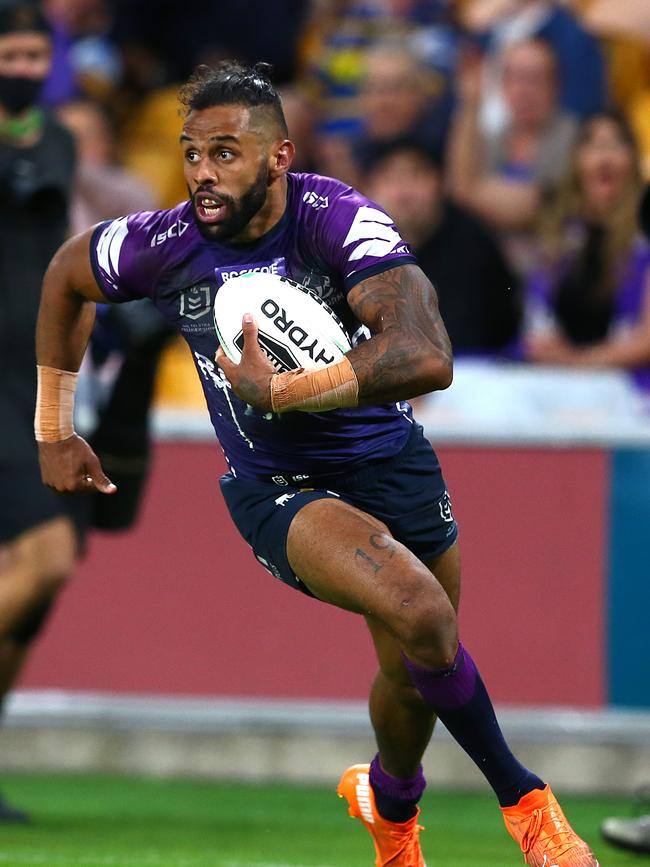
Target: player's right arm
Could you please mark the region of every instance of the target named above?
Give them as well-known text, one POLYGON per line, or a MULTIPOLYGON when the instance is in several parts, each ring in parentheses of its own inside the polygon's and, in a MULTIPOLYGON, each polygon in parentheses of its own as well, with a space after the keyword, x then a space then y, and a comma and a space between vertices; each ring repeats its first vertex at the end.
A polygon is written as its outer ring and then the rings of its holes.
POLYGON ((74 382, 93 328, 96 303, 104 303, 108 300, 98 287, 92 270, 89 250, 93 229, 68 240, 54 256, 45 275, 37 324, 36 343, 37 363, 39 367, 39 388, 37 397, 36 430, 43 483, 62 493, 95 490, 112 494, 116 489, 104 473, 97 457, 87 443, 72 430, 72 406, 74 398, 74 382))

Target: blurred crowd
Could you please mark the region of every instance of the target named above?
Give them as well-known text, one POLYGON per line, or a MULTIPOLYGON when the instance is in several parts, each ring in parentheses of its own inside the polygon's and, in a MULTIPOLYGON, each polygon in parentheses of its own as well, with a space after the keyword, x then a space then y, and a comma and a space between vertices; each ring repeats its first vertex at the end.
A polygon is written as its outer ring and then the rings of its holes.
MULTIPOLYGON (((153 7, 142 0, 45 0, 44 7, 55 31, 55 60, 43 99, 77 139, 79 163, 72 219, 74 231, 128 211, 171 206, 186 197, 178 149, 180 125, 178 86, 198 65, 224 58, 270 62, 282 91, 289 129, 298 149, 295 170, 329 174, 352 184, 390 212, 435 286, 456 354, 574 367, 624 369, 650 397, 650 246, 638 233, 638 206, 645 180, 650 176, 650 4, 645 0, 273 0, 212 0, 188 5, 162 0, 153 7)), ((172 345, 161 368, 160 398, 172 401, 194 381, 179 374, 183 355, 172 345)))

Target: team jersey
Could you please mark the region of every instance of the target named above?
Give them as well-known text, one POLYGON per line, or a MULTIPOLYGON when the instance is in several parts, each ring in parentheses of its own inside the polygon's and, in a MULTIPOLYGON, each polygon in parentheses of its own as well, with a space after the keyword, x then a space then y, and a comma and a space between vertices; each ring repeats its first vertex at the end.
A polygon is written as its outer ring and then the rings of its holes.
POLYGON ((344 472, 363 463, 395 455, 406 442, 412 422, 410 405, 405 402, 316 413, 291 412, 280 415, 258 411, 238 398, 214 360, 218 345, 212 312, 215 296, 226 281, 245 272, 258 271, 288 276, 321 297, 342 320, 354 346, 371 334, 355 317, 347 303, 347 293, 364 278, 415 260, 391 219, 381 208, 339 181, 312 174, 288 174, 287 205, 281 220, 267 233, 250 245, 232 245, 205 239, 194 221, 190 200, 168 210, 136 213, 98 225, 92 236, 90 254, 96 279, 105 296, 116 303, 149 296, 165 317, 176 326, 189 345, 204 391, 211 420, 233 475, 245 478, 276 478, 279 484, 306 481, 310 476, 344 472))

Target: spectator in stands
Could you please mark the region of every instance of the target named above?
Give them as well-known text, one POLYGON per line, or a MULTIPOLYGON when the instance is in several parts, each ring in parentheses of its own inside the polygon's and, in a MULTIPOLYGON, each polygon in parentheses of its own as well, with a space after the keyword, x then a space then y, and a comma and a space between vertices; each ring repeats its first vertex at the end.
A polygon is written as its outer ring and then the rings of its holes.
POLYGON ((360 131, 349 140, 336 140, 321 149, 319 169, 325 174, 334 175, 354 186, 359 183, 364 163, 373 156, 374 149, 405 135, 415 136, 435 151, 441 148, 442 127, 437 116, 429 88, 430 74, 409 48, 408 43, 400 39, 379 42, 367 52, 364 62, 359 98, 360 131))
POLYGON ((450 90, 455 69, 460 26, 457 20, 457 0, 320 0, 311 4, 311 11, 303 28, 299 50, 300 66, 306 82, 317 98, 325 132, 345 135, 358 130, 357 98, 366 53, 378 42, 388 37, 405 39, 409 48, 433 73, 435 98, 445 99, 450 90))
POLYGON ((53 60, 52 69, 44 90, 43 101, 50 106, 57 106, 83 95, 108 102, 118 85, 123 70, 118 50, 110 38, 112 19, 112 8, 108 0, 44 0, 44 7, 53 29, 53 60))
POLYGON ((650 394, 650 244, 638 235, 637 214, 642 185, 636 142, 626 121, 614 112, 602 113, 583 123, 575 149, 570 173, 553 204, 547 207, 543 221, 543 266, 531 279, 527 290, 528 332, 525 342, 525 354, 533 362, 584 367, 614 367, 630 370, 637 384, 650 394))
POLYGON ((115 141, 113 131, 105 112, 100 105, 88 100, 80 100, 63 105, 58 112, 58 118, 73 135, 76 142, 78 161, 70 215, 71 225, 71 234, 76 234, 102 220, 115 218, 135 211, 155 209, 156 203, 153 191, 139 176, 117 165, 115 158, 115 141))
POLYGON ((366 176, 364 192, 389 211, 416 255, 420 265, 437 290, 441 312, 456 355, 471 353, 485 355, 501 352, 517 337, 520 315, 520 300, 517 281, 489 230, 472 214, 445 199, 441 166, 432 151, 415 139, 403 139, 385 145, 374 154, 366 176))
POLYGON ((367 55, 360 93, 360 113, 362 124, 361 134, 355 143, 355 157, 361 165, 374 147, 407 134, 415 135, 434 150, 440 152, 443 143, 442 138, 443 128, 437 113, 429 72, 423 63, 414 55, 405 40, 385 41, 376 45, 367 55))
POLYGON ((515 42, 525 39, 544 39, 552 48, 558 64, 559 104, 561 109, 580 118, 585 118, 605 108, 607 101, 607 85, 606 68, 601 47, 595 36, 586 29, 566 4, 555 0, 470 0, 465 5, 463 23, 471 30, 484 36, 487 52, 493 60, 493 72, 497 74, 503 52, 515 42))
POLYGON ((498 135, 484 135, 479 121, 481 92, 482 58, 474 53, 468 53, 461 66, 459 81, 459 103, 452 126, 449 151, 449 174, 450 192, 456 202, 470 209, 502 232, 508 254, 517 270, 525 272, 530 265, 531 243, 530 230, 546 189, 556 183, 565 171, 575 136, 576 124, 572 117, 561 112, 558 105, 558 70, 552 50, 543 40, 533 39, 514 44, 507 50, 504 62, 502 89, 509 112, 509 124, 498 135))

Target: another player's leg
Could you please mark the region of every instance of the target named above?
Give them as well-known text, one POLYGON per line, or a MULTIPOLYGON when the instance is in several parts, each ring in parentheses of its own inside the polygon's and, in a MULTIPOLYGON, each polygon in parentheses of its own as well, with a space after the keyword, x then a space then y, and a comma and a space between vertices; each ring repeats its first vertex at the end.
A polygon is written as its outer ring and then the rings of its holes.
MULTIPOLYGON (((374 618, 397 640, 407 673, 428 707, 438 715, 452 735, 483 772, 499 799, 509 831, 519 842, 528 864, 538 867, 596 867, 597 862, 586 845, 573 833, 545 784, 516 760, 504 741, 488 695, 469 653, 458 642, 456 617, 452 603, 435 577, 406 549, 385 532, 378 532, 375 520, 341 501, 327 499, 309 503, 294 518, 288 537, 287 551, 293 570, 319 599, 374 618), (321 527, 329 528, 325 537, 321 527)), ((403 858, 376 861, 409 867, 423 863, 406 851, 403 858)))
MULTIPOLYGON (((33 641, 43 626, 53 602, 74 565, 77 543, 73 526, 68 518, 58 517, 25 531, 0 548, 0 707, 21 670, 33 641)), ((0 822, 24 822, 27 818, 25 813, 7 804, 0 794, 0 822)))
MULTIPOLYGON (((23 634, 28 635, 32 629, 32 624, 43 619, 47 609, 62 587, 71 571, 76 558, 77 544, 74 527, 69 518, 60 516, 27 530, 3 546, 3 555, 0 564, 0 639, 17 637, 21 644, 23 634)), ((0 672, 0 690, 4 680, 0 672)))
POLYGON ((635 818, 627 817, 611 817, 604 820, 601 827, 602 836, 610 845, 639 854, 650 854, 650 813, 635 818))

